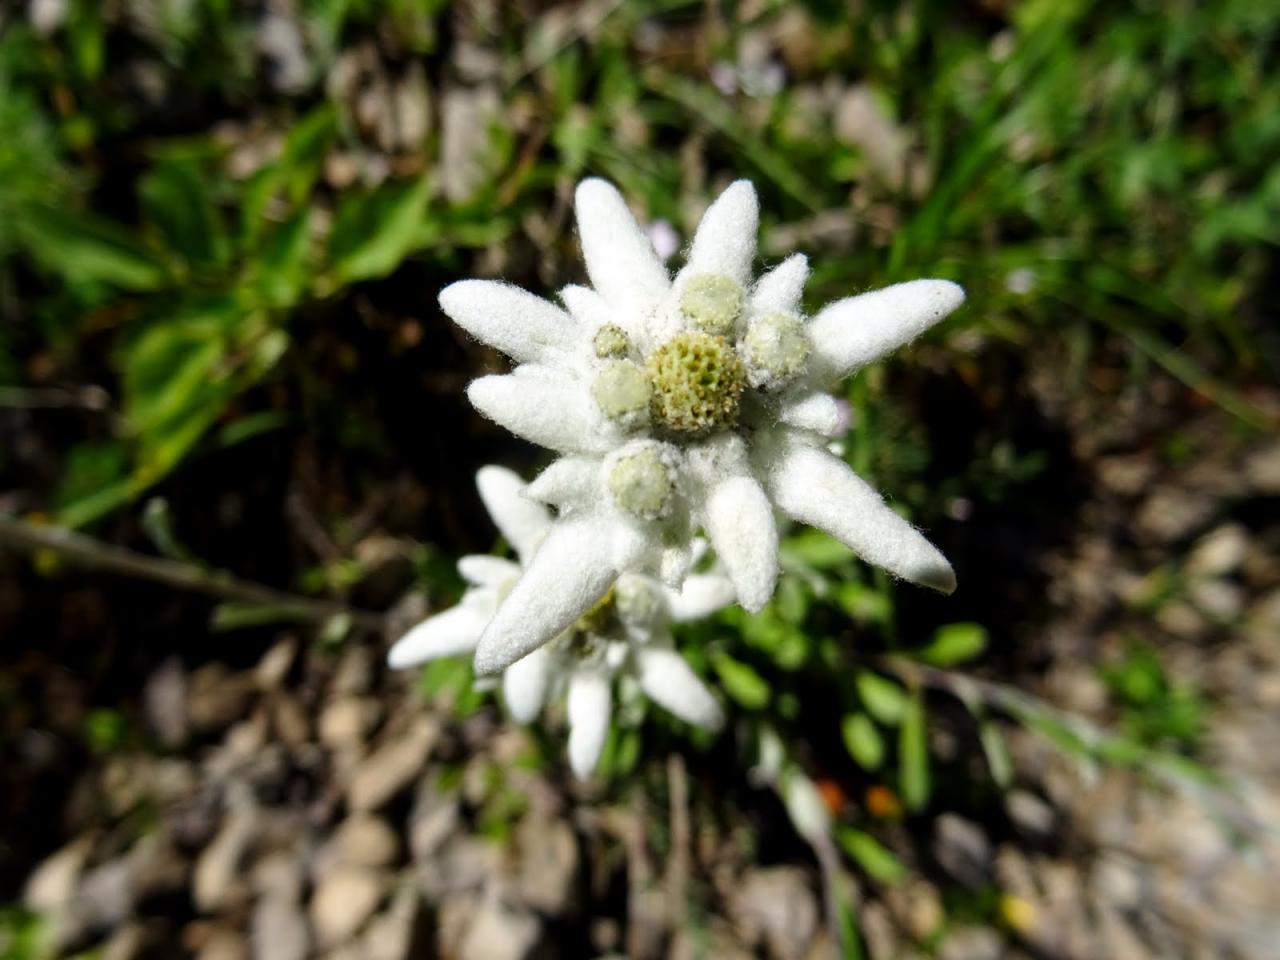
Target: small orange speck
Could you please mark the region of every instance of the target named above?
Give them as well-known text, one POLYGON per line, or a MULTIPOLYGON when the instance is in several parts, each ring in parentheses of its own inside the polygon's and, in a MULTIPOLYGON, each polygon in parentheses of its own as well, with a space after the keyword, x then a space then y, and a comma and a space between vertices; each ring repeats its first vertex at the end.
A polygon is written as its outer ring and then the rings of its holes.
POLYGON ((838 816, 844 806, 846 799, 844 791, 835 780, 823 777, 816 780, 816 785, 824 804, 833 816, 838 816))
POLYGON ((903 813, 903 807, 901 801, 891 789, 882 784, 875 784, 866 790, 865 801, 868 812, 875 817, 885 819, 895 819, 901 817, 903 813))

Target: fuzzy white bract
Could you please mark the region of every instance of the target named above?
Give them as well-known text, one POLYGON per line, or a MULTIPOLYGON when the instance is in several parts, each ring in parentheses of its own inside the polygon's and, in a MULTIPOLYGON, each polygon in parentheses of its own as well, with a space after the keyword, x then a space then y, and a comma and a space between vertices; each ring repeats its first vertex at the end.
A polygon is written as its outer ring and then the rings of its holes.
MULTIPOLYGON (((733 586, 726 577, 710 573, 689 575, 678 592, 649 577, 636 574, 621 575, 611 589, 557 637, 509 665, 502 674, 503 695, 511 715, 520 723, 533 720, 549 700, 566 693, 571 767, 579 777, 587 777, 600 759, 613 710, 615 681, 623 696, 637 691, 688 723, 715 730, 724 721, 718 703, 674 647, 669 624, 701 618, 733 602, 733 586)), ((478 472, 477 485, 490 516, 517 553, 520 563, 492 556, 473 555, 461 558, 457 568, 469 585, 459 604, 419 623, 394 645, 387 661, 394 668, 410 667, 439 657, 474 652, 486 626, 521 576, 522 569, 536 557, 554 523, 548 508, 525 497, 522 478, 507 469, 489 465, 478 472)))
POLYGON ((809 271, 805 257, 796 254, 754 279, 758 201, 749 181, 734 182, 706 211, 681 270, 671 278, 618 192, 603 180, 588 179, 576 189, 576 215, 591 288, 570 285, 561 291, 562 308, 515 287, 496 281, 468 280, 450 285, 439 296, 444 311, 469 333, 509 355, 517 365, 512 374, 481 377, 468 387, 468 397, 479 411, 514 433, 561 454, 530 486, 529 494, 561 512, 545 544, 500 606, 477 646, 476 670, 496 673, 556 636, 592 606, 623 571, 642 572, 677 586, 687 574, 694 539, 705 531, 746 609, 758 611, 773 594, 778 570, 777 513, 823 530, 896 576, 949 593, 956 583, 947 559, 825 445, 843 422, 838 402, 825 389, 919 335, 963 302, 962 289, 947 280, 917 280, 837 301, 806 318, 800 296, 809 271))

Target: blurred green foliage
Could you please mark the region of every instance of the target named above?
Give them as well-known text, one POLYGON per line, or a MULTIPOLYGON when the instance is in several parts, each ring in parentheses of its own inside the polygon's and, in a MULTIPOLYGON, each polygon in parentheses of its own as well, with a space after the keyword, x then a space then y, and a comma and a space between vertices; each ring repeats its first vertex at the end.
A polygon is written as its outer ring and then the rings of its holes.
MULTIPOLYGON (((1266 2, 1108 4, 1087 0, 1033 0, 1020 4, 864 3, 852 17, 844 4, 765 2, 719 19, 680 0, 620 4, 580 34, 516 13, 472 26, 499 59, 497 115, 474 120, 484 130, 473 190, 445 191, 444 138, 435 127, 380 181, 331 177, 327 162, 365 148, 353 104, 326 83, 344 47, 392 36, 396 57, 447 74, 449 5, 440 0, 316 0, 299 5, 311 71, 291 94, 265 88, 253 42, 254 5, 228 1, 154 4, 160 20, 132 41, 167 95, 194 115, 155 134, 155 102, 120 93, 111 54, 129 30, 102 4, 77 0, 64 27, 44 37, 16 19, 0 31, 0 387, 38 387, 37 354, 62 371, 97 370, 118 408, 109 428, 66 449, 46 511, 67 526, 94 524, 202 457, 293 422, 356 448, 366 425, 327 418, 323 405, 278 406, 261 387, 304 379, 294 361, 335 314, 356 312, 359 297, 425 266, 443 280, 472 274, 477 257, 506 249, 511 271, 543 286, 568 279, 575 253, 562 199, 581 175, 605 174, 651 219, 665 218, 687 237, 716 181, 748 175, 761 191, 764 253, 772 260, 798 246, 814 254, 809 305, 916 275, 952 277, 966 286, 970 304, 932 336, 952 346, 957 375, 981 388, 974 341, 1054 342, 1073 363, 1063 379, 1078 386, 1100 345, 1123 343, 1135 377, 1156 363, 1255 428, 1268 423, 1231 381, 1280 373, 1257 328, 1280 231, 1280 80, 1272 62, 1280 19, 1266 2), (785 16, 799 38, 775 94, 723 93, 709 81, 709 63, 738 64, 739 41, 785 16), (866 94, 880 127, 909 147, 886 164, 868 134, 842 130, 818 104, 827 83, 866 94), (695 38, 697 57, 678 45, 658 55, 642 46, 649 20, 695 38), (227 121, 249 142, 264 130, 261 162, 240 171, 227 121), (820 228, 834 219, 847 238, 834 240, 820 228)), ((929 742, 934 709, 918 671, 966 668, 985 655, 994 623, 952 622, 928 637, 903 634, 899 591, 826 536, 800 531, 786 539, 777 599, 755 618, 735 609, 681 632, 685 651, 752 729, 777 728, 791 744, 828 729, 840 759, 818 773, 849 789, 876 788, 911 815, 927 810, 943 784, 929 742)), ((931 439, 883 365, 849 384, 848 458, 911 516, 936 521, 950 497, 997 500, 1049 469, 1047 456, 993 430, 980 436, 962 473, 940 484, 929 480, 931 439)), ((1009 713, 1079 756, 1141 764, 1197 743, 1203 701, 1167 680, 1152 652, 1137 649, 1102 672, 1122 711, 1123 737, 1102 739, 1026 704, 960 696, 996 786, 1013 779, 997 716, 1009 713)), ((836 843, 875 882, 894 883, 906 868, 874 835, 875 814, 841 809, 836 843)), ((605 780, 624 781, 642 765, 646 736, 675 722, 642 710, 615 723, 600 769, 605 780)), ((420 689, 467 717, 483 704, 466 663, 447 659, 425 668, 420 689)), ((497 783, 481 817, 486 831, 501 836, 522 807, 497 783)), ((350 588, 363 574, 354 560, 347 567, 299 573, 301 589, 350 588)), ((115 714, 99 711, 88 720, 87 738, 105 751, 126 734, 115 714)), ((436 553, 420 558, 421 578, 439 596, 455 588, 436 553)), ((24 943, 28 921, 6 917, 0 939, 24 943)), ((223 608, 223 627, 253 622, 242 609, 223 608)), ((172 538, 155 526, 152 539, 173 554, 172 538)))
POLYGON ((1136 742, 1150 746, 1165 746, 1193 753, 1200 744, 1204 733, 1207 705, 1201 695, 1191 687, 1170 680, 1162 665, 1157 651, 1147 644, 1135 639, 1120 658, 1099 668, 1099 673, 1120 709, 1122 729, 1136 742))

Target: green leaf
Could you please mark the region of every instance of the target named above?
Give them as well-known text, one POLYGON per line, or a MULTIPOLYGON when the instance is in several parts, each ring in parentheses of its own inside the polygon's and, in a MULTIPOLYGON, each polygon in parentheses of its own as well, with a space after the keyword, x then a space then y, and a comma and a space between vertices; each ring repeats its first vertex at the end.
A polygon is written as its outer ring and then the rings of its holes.
POLYGON ((208 266, 225 263, 229 252, 229 245, 222 225, 208 191, 208 178, 190 161, 170 161, 157 166, 144 175, 139 184, 139 193, 145 217, 158 231, 169 248, 193 266, 208 266))
POLYGON ((424 699, 431 700, 441 697, 457 698, 471 686, 472 674, 469 658, 461 656, 449 656, 427 662, 421 669, 417 686, 418 692, 424 699))
POLYGON ((226 632, 247 628, 286 623, 305 623, 311 620, 310 611, 299 606, 283 601, 279 603, 237 602, 231 601, 218 604, 214 609, 209 628, 213 632, 226 632))
POLYGON ((413 182, 389 184, 368 195, 349 195, 340 206, 336 216, 330 243, 330 257, 339 282, 346 283, 386 275, 394 270, 415 246, 421 223, 424 218, 430 185, 425 177, 413 182))
POLYGON ((859 712, 846 715, 842 721, 842 733, 846 747, 853 759, 864 769, 869 771, 878 769, 883 761, 885 748, 883 740, 873 721, 864 713, 859 712))
POLYGON ((797 562, 819 570, 827 570, 849 563, 853 558, 853 553, 850 549, 829 536, 816 530, 806 530, 787 538, 783 543, 781 553, 785 561, 797 562))
POLYGON ((865 872, 869 877, 878 882, 891 885, 901 882, 907 874, 906 868, 897 857, 870 834, 852 827, 843 826, 837 829, 836 836, 839 843, 844 850, 865 872))
POLYGON ((71 284, 103 284, 129 290, 144 291, 159 289, 166 281, 167 273, 149 250, 131 233, 112 221, 89 214, 47 207, 32 207, 18 223, 19 233, 31 256, 49 271, 63 277, 71 284))
POLYGON ((309 196, 320 173, 323 161, 331 146, 337 131, 336 113, 332 105, 326 103, 296 123, 289 131, 279 158, 253 176, 246 185, 241 204, 242 227, 245 243, 252 246, 269 223, 266 213, 272 201, 281 195, 293 208, 302 205, 309 196))
POLYGON ((723 684, 727 693, 742 706, 748 709, 759 709, 768 703, 770 696, 770 689, 767 683, 752 667, 737 660, 722 652, 717 652, 712 657, 711 663, 723 684))
POLYGON ((1012 762, 1003 733, 995 721, 989 719, 978 722, 979 738, 994 782, 1003 790, 1012 784, 1014 771, 1012 762))
POLYGON ((925 713, 921 693, 915 692, 908 700, 899 732, 900 793, 907 808, 914 812, 920 812, 927 805, 931 788, 929 762, 927 747, 925 713))
POLYGON ((890 597, 874 586, 847 580, 839 584, 835 592, 835 599, 842 609, 853 619, 861 623, 887 623, 891 614, 890 597))
POLYGON ((855 676, 855 683, 858 695, 864 707, 879 723, 895 727, 902 719, 907 707, 907 695, 900 685, 890 678, 863 668, 855 676))
POLYGON ((252 261, 247 278, 250 290, 259 297, 265 306, 277 308, 288 308, 298 303, 306 293, 311 277, 311 209, 305 208, 293 216, 274 226, 268 231, 256 256, 252 261))
POLYGON ((987 644, 987 631, 981 624, 968 622, 945 625, 937 630, 931 642, 924 648, 915 653, 916 658, 935 666, 946 667, 974 658, 983 652, 987 644))
POLYGON ((638 729, 631 727, 622 727, 615 723, 611 724, 596 772, 602 780, 612 781, 624 778, 634 771, 641 757, 642 740, 638 729))
POLYGON ((284 331, 268 327, 264 315, 247 310, 230 297, 218 297, 180 304, 172 318, 155 319, 125 345, 121 353, 125 416, 137 435, 136 465, 130 481, 135 495, 171 471, 223 413, 234 398, 273 369, 290 343, 284 331))

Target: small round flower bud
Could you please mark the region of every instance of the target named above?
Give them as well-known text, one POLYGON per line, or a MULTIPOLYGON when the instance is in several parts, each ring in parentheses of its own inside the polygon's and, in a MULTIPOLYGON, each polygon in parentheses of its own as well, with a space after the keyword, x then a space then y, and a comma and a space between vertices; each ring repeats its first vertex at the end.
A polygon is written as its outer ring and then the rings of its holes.
POLYGON ((592 394, 601 411, 608 417, 615 420, 641 419, 650 402, 650 385, 644 371, 638 364, 628 360, 612 360, 607 363, 598 375, 592 385, 592 394))
POLYGON ((718 274, 700 274, 692 277, 684 284, 680 299, 681 310, 687 316, 694 327, 706 333, 721 336, 730 336, 742 309, 743 295, 741 287, 729 277, 718 274))
POLYGON ((745 377, 742 361, 725 338, 698 332, 683 332, 673 337, 649 355, 646 364, 651 387, 650 413, 656 423, 670 432, 692 436, 736 426, 745 377))
POLYGON ((662 600, 654 584, 645 577, 633 575, 625 575, 616 582, 616 599, 618 615, 625 624, 638 629, 649 629, 657 622, 662 609, 662 600))
POLYGON ((808 359, 810 347, 801 319, 791 314, 774 313, 757 320, 750 325, 743 342, 743 350, 747 365, 748 380, 753 387, 776 388, 804 371, 808 359))
POLYGON ((620 357, 625 356, 630 346, 629 337, 621 327, 612 323, 607 323, 600 327, 593 339, 593 346, 595 354, 598 358, 620 357))
POLYGON ((623 510, 645 519, 657 519, 669 512, 674 492, 674 480, 673 469, 664 459, 657 445, 644 445, 617 458, 609 470, 607 484, 616 504, 623 510))

